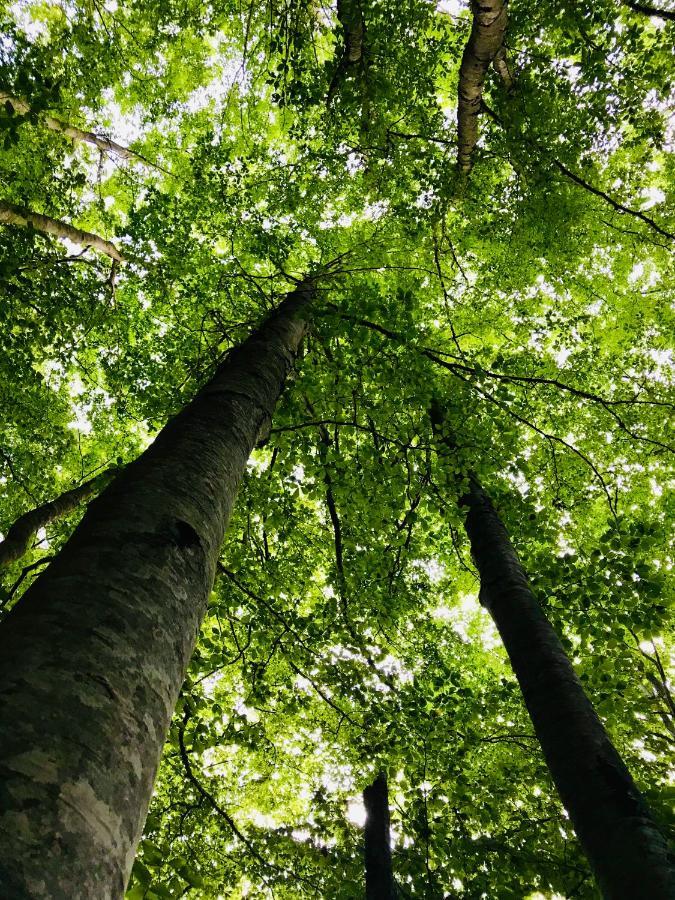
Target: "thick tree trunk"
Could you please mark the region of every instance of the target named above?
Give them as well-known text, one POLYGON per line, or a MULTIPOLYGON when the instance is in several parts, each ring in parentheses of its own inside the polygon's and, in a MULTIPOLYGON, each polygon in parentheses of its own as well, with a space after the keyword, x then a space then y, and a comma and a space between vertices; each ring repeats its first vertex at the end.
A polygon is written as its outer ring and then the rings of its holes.
MULTIPOLYGON (((49 129, 61 133, 75 141, 88 143, 105 152, 109 152, 121 158, 129 160, 136 160, 143 163, 147 162, 142 156, 106 137, 103 137, 64 122, 44 112, 40 116, 40 120, 49 129)), ((5 104, 9 102, 17 113, 24 115, 31 113, 31 107, 26 101, 4 92, 0 92, 0 103, 5 104)))
POLYGON ((266 428, 305 331, 302 310, 312 300, 313 286, 302 284, 243 345, 233 351, 196 398, 162 430, 152 445, 89 505, 86 515, 60 554, 0 625, 0 896, 17 900, 118 900, 122 897, 144 821, 164 740, 211 590, 223 536, 249 454, 266 428))
POLYGON ((366 900, 395 900, 395 884, 393 874, 390 835, 390 824, 387 781, 384 773, 380 773, 372 784, 363 790, 363 800, 366 811, 365 832, 365 854, 366 900))
POLYGON ((37 231, 47 234, 51 234, 61 239, 65 239, 82 246, 90 246, 119 263, 124 262, 124 257, 113 243, 104 239, 97 235, 77 228, 69 224, 35 212, 21 206, 0 200, 0 223, 15 225, 21 227, 32 227, 37 231))
POLYGON ((0 569, 4 568, 22 557, 28 549, 30 542, 38 530, 72 511, 102 488, 113 476, 115 470, 109 470, 52 500, 21 515, 10 527, 4 540, 0 542, 0 569))
POLYGON ((522 566, 491 500, 476 478, 471 475, 468 490, 459 502, 467 508, 466 529, 480 577, 480 601, 494 619, 508 654, 553 779, 605 898, 612 900, 672 900, 675 896, 675 864, 665 839, 592 706, 556 634, 531 591, 522 566))
POLYGON ((474 152, 478 138, 478 120, 486 75, 502 44, 507 24, 507 8, 505 0, 472 0, 471 5, 473 16, 471 33, 463 54, 459 75, 458 102, 458 166, 460 173, 467 175, 472 169, 474 152))

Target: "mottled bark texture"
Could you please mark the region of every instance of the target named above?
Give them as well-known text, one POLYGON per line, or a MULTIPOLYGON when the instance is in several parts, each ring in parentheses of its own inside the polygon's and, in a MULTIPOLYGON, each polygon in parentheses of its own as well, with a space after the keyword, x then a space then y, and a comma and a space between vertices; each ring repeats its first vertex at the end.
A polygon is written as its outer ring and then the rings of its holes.
MULTIPOLYGON (((485 490, 474 475, 469 475, 469 487, 459 501, 466 510, 466 529, 480 578, 480 603, 490 612, 502 638, 554 782, 604 896, 610 900, 672 900, 675 896, 675 863, 666 840, 592 706, 558 638, 535 597, 506 530, 485 490)), ((436 407, 431 414, 437 432, 442 426, 442 416, 436 407)), ((455 450, 451 437, 440 438, 451 453, 455 450)))
POLYGON ((31 541, 39 529, 66 515, 103 488, 106 483, 113 477, 115 470, 110 470, 64 493, 56 498, 21 515, 8 529, 5 539, 0 542, 0 570, 21 558, 27 551, 31 541))
POLYGON ((13 225, 25 228, 31 227, 40 232, 53 235, 61 239, 67 239, 76 244, 83 246, 89 246, 110 257, 117 263, 124 262, 124 257, 113 243, 104 239, 97 235, 83 230, 61 221, 32 211, 25 207, 0 200, 0 223, 13 225))
POLYGON ((393 874, 390 833, 390 822, 387 779, 384 773, 380 773, 372 784, 366 787, 363 792, 363 800, 366 812, 366 818, 364 830, 365 849, 366 900, 395 900, 396 893, 393 874))
POLYGON ((164 740, 211 590, 224 533, 249 454, 268 423, 305 331, 302 311, 314 294, 311 285, 300 285, 246 342, 232 352, 196 398, 165 426, 152 445, 89 505, 86 515, 60 554, 0 625, 0 896, 20 900, 116 900, 122 897, 144 821, 164 740))
POLYGON ((502 0, 472 0, 471 5, 473 16, 472 29, 462 57, 459 75, 458 102, 458 167, 460 172, 466 175, 472 170, 474 153, 478 138, 478 123, 485 80, 490 66, 495 59, 502 45, 507 23, 507 4, 502 0))
MULTIPOLYGON (((38 118, 47 128, 63 134, 74 141, 89 143, 102 151, 111 153, 123 159, 147 162, 142 156, 110 139, 82 129, 62 121, 46 113, 41 113, 38 118)), ((16 113, 23 115, 29 115, 32 111, 30 106, 25 100, 0 91, 0 104, 10 103, 16 113)))

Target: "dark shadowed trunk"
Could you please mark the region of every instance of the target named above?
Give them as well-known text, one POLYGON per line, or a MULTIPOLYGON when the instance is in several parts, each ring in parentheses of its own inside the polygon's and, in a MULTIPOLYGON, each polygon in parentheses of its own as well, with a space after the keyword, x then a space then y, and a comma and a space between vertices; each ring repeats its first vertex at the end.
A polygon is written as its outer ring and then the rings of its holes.
POLYGON ((366 900, 395 900, 395 885, 393 875, 390 836, 390 824, 387 781, 384 773, 380 773, 372 784, 363 790, 363 798, 366 811, 365 832, 365 854, 366 900))
POLYGON ((52 500, 23 514, 10 526, 4 540, 0 542, 0 569, 4 568, 22 557, 27 551, 31 542, 38 530, 71 512, 101 489, 113 477, 115 470, 108 471, 64 493, 52 500))
MULTIPOLYGON (((675 864, 666 841, 586 695, 557 636, 531 590, 523 568, 491 500, 475 476, 470 475, 469 488, 459 502, 467 509, 466 529, 480 577, 480 601, 493 617, 510 659, 553 780, 605 897, 614 900, 672 900, 675 896, 675 864)), ((431 414, 437 428, 441 426, 442 416, 435 408, 431 414)), ((452 439, 442 438, 452 452, 452 439)))
POLYGON ((632 0, 623 0, 626 6, 630 7, 633 11, 641 13, 645 15, 660 18, 667 21, 675 21, 675 10, 666 10, 660 9, 649 4, 645 4, 638 2, 632 2, 632 0))
POLYGON ((305 331, 302 310, 311 299, 314 288, 303 284, 222 364, 211 381, 159 434, 154 443, 91 503, 85 517, 55 561, 0 625, 0 896, 17 900, 118 900, 122 897, 143 825, 164 740, 213 583, 221 543, 249 454, 268 423, 305 331))

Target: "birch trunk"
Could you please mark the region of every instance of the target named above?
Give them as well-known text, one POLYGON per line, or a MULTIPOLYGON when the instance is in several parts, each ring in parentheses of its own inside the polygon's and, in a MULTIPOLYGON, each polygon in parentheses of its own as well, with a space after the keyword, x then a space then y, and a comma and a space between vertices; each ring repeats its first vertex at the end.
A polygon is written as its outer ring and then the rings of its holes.
MULTIPOLYGON (((97 147, 100 151, 109 152, 123 159, 134 160, 145 163, 147 162, 143 157, 126 147, 110 139, 82 129, 62 121, 46 113, 42 113, 39 120, 49 129, 63 134, 74 141, 85 142, 97 147)), ((16 112, 23 115, 31 113, 31 107, 25 100, 0 91, 0 104, 9 102, 16 112)))
POLYGON ((97 235, 80 229, 69 224, 35 212, 21 206, 0 200, 0 223, 13 225, 25 228, 32 227, 37 231, 55 236, 61 239, 67 239, 76 244, 83 246, 90 246, 113 259, 117 263, 125 262, 124 257, 113 243, 104 239, 97 235))
POLYGON ((471 33, 463 54, 459 74, 458 101, 458 167, 460 172, 466 175, 472 170, 474 153, 478 138, 478 119, 480 112, 484 85, 488 70, 501 48, 507 24, 507 6, 503 0, 472 0, 471 5, 473 16, 471 33))
POLYGON ((210 593, 224 533, 249 454, 268 424, 305 330, 301 311, 312 300, 313 286, 301 285, 253 335, 231 354, 196 398, 166 425, 153 444, 90 504, 86 515, 56 560, 29 590, 0 626, 0 896, 17 900, 121 900, 147 811, 162 747, 210 593))

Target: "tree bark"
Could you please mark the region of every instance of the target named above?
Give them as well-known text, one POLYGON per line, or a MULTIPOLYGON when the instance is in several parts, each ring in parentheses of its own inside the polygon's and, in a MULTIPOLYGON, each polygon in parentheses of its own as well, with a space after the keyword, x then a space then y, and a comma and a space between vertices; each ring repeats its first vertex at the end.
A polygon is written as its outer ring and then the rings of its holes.
POLYGON ((390 823, 387 780, 385 774, 381 772, 372 784, 366 787, 363 792, 363 798, 366 814, 364 834, 365 838, 365 858, 366 900, 395 900, 395 884, 393 874, 390 835, 390 823))
POLYGON ((124 257, 113 243, 104 239, 97 235, 80 229, 69 224, 32 211, 24 207, 0 199, 0 223, 15 225, 21 227, 32 227, 36 230, 46 234, 51 234, 61 239, 67 239, 76 244, 83 246, 90 246, 113 259, 117 263, 125 262, 124 257))
POLYGON ((509 63, 507 54, 503 44, 495 55, 493 62, 493 67, 501 79, 507 91, 512 91, 514 84, 514 80, 509 63))
POLYGON ((675 10, 664 10, 654 7, 649 4, 645 4, 638 2, 631 2, 631 0, 623 0, 624 4, 636 12, 646 15, 659 18, 668 21, 675 21, 675 10))
MULTIPOLYGON (((102 151, 111 153, 121 158, 129 160, 136 160, 144 163, 148 163, 142 156, 110 139, 71 125, 45 113, 40 115, 40 119, 46 127, 54 131, 61 133, 75 141, 90 143, 102 151)), ((8 101, 17 113, 24 115, 31 113, 31 107, 26 101, 4 92, 0 92, 0 103, 6 104, 8 101)))
POLYGON ((507 6, 505 0, 472 0, 471 5, 473 16, 471 33, 463 54, 459 75, 458 102, 458 169, 463 174, 469 174, 473 165, 473 157, 478 138, 478 119, 480 112, 484 85, 488 70, 502 45, 507 23, 507 6))
POLYGON ((360 0, 337 0, 337 17, 343 31, 343 48, 327 93, 327 103, 331 102, 350 68, 363 63, 365 25, 360 0))
POLYGON ((4 568, 22 557, 28 549, 31 540, 39 529, 72 511, 102 488, 114 475, 115 469, 105 472, 71 490, 65 492, 56 498, 23 514, 10 526, 4 540, 0 542, 0 569, 4 568))
POLYGON ((26 593, 0 626, 0 896, 21 900, 117 900, 122 898, 144 821, 164 740, 211 590, 224 533, 249 454, 268 424, 305 332, 303 311, 314 295, 312 284, 301 284, 246 342, 229 354, 212 379, 182 411, 164 427, 152 445, 89 505, 86 515, 58 557, 26 593))
MULTIPOLYGON (((602 891, 608 900, 672 900, 675 895, 675 863, 665 838, 591 704, 557 636, 536 599, 505 528, 485 490, 474 475, 469 475, 469 487, 458 502, 467 509, 465 526, 480 579, 480 601, 493 618, 505 646, 552 777, 602 891)), ((432 421, 438 430, 443 418, 438 410, 432 410, 432 421)), ((447 437, 442 439, 451 450, 454 442, 447 437)))

